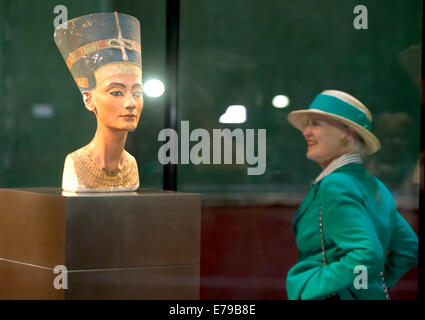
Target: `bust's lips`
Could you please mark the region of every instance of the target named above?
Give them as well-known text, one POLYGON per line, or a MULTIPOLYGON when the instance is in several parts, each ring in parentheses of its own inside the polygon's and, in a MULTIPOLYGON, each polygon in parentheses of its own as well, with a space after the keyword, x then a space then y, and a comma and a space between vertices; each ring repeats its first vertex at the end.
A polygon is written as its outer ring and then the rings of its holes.
POLYGON ((135 119, 136 117, 136 115, 134 114, 127 114, 119 116, 125 119, 135 119))

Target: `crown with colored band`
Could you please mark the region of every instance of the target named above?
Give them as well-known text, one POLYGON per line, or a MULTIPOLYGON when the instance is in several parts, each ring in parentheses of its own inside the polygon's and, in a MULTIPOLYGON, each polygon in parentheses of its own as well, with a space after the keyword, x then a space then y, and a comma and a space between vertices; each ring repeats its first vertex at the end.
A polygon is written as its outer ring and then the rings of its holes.
POLYGON ((112 63, 123 62, 132 63, 142 68, 140 37, 140 25, 139 20, 129 15, 121 14, 116 13, 100 13, 83 16, 67 21, 65 29, 62 25, 55 29, 54 39, 75 81, 81 92, 90 90, 96 87, 96 81, 94 73, 99 68, 112 63))
POLYGON ((309 107, 309 109, 315 109, 319 110, 336 115, 337 116, 343 117, 354 122, 370 131, 372 127, 372 123, 363 111, 347 102, 333 96, 324 94, 318 94, 315 98, 309 107))

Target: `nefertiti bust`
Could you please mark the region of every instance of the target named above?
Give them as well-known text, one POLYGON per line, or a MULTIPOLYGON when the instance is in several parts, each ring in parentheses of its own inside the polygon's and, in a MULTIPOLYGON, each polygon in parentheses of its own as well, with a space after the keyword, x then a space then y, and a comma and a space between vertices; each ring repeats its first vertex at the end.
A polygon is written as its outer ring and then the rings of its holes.
POLYGON ((115 12, 94 14, 83 16, 67 21, 65 29, 61 25, 55 30, 54 39, 74 79, 82 94, 85 107, 96 116, 97 124, 96 132, 91 142, 66 156, 63 174, 62 188, 66 191, 81 192, 135 191, 139 186, 138 166, 135 158, 124 150, 128 132, 134 131, 137 127, 143 106, 141 49, 140 40, 140 24, 136 18, 115 12))

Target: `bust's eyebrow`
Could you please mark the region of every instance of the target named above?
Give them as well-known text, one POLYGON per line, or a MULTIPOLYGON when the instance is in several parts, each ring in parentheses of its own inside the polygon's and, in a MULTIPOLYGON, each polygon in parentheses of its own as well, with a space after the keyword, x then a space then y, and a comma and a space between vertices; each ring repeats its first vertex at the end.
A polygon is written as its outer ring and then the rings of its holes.
POLYGON ((126 86, 124 84, 116 82, 112 82, 114 83, 110 83, 106 85, 106 87, 119 86, 125 89, 126 89, 126 86))
MULTIPOLYGON (((114 83, 110 83, 106 85, 106 89, 107 88, 115 86, 119 86, 125 89, 126 89, 126 86, 124 84, 116 82, 112 82, 114 83)), ((137 83, 133 85, 132 88, 133 89, 138 87, 142 87, 143 86, 139 83, 137 83)))

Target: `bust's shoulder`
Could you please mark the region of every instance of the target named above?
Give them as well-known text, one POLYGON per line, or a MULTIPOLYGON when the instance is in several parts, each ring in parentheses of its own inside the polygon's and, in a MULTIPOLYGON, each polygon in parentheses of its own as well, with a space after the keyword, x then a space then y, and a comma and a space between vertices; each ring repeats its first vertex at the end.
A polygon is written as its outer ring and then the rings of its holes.
POLYGON ((134 156, 131 155, 128 151, 124 150, 125 157, 128 159, 135 160, 134 156))
POLYGON ((71 157, 72 158, 76 156, 80 156, 82 153, 86 152, 87 148, 87 146, 84 146, 68 154, 67 157, 71 157))
POLYGON ((80 185, 79 181, 77 177, 78 163, 78 158, 77 154, 78 150, 66 155, 65 160, 63 172, 62 186, 63 190, 67 191, 71 191, 74 192, 79 190, 80 186, 80 185))
POLYGON ((125 157, 126 159, 129 163, 134 164, 137 166, 137 162, 134 156, 133 156, 125 150, 124 149, 125 157))
POLYGON ((65 167, 71 165, 73 165, 74 164, 75 152, 73 152, 71 153, 66 155, 65 160, 65 167))
POLYGON ((76 162, 85 154, 87 146, 84 146, 66 155, 65 159, 65 163, 73 164, 76 162))

